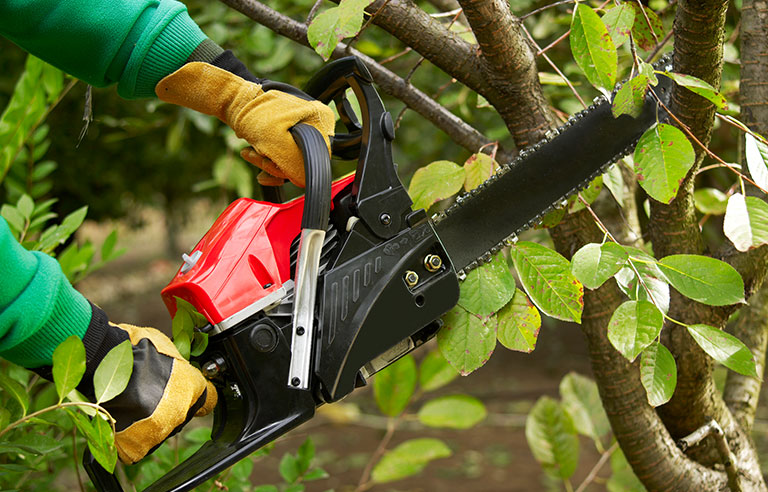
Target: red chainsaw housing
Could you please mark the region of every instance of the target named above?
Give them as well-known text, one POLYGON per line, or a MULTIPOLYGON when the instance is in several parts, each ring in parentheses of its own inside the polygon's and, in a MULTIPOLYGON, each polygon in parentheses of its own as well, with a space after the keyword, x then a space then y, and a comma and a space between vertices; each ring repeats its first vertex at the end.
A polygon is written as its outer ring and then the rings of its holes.
MULTIPOLYGON (((176 310, 175 296, 189 302, 214 325, 232 316, 280 287, 291 278, 290 265, 290 245, 300 232, 304 200, 302 196, 289 202, 277 204, 242 198, 235 201, 223 212, 193 250, 203 253, 193 267, 184 273, 179 269, 173 279, 160 293, 172 317, 176 310)), ((331 192, 332 199, 355 179, 353 174, 333 182, 331 192)))

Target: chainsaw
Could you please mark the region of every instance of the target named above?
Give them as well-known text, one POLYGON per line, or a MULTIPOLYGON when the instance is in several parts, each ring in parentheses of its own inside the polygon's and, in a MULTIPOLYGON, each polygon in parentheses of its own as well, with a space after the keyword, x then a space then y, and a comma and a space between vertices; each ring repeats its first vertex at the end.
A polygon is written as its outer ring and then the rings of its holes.
MULTIPOLYGON (((603 96, 531 148, 521 150, 514 161, 503 166, 483 184, 456 199, 453 205, 429 218, 424 209, 412 210, 412 202, 397 175, 390 145, 395 137, 394 123, 374 88, 371 74, 360 60, 351 56, 328 64, 310 80, 304 92, 323 103, 334 102, 347 133, 332 138, 332 154, 343 159, 358 159, 355 173, 332 182, 330 157, 322 136, 312 127, 300 124, 290 130, 305 160, 306 195, 282 204, 241 198, 230 204, 192 251, 161 295, 172 315, 176 310, 175 296, 190 302, 207 320, 208 346, 195 360, 220 393, 210 439, 194 454, 144 490, 183 492, 193 488, 311 418, 319 405, 339 401, 357 388, 366 385, 371 376, 434 337, 441 326, 440 317, 458 303, 460 281, 531 227, 633 149, 642 134, 667 114, 649 94, 638 117, 612 115, 610 98, 603 96), (360 107, 359 118, 347 97, 350 88, 360 107)), ((83 464, 98 491, 122 491, 119 481, 86 453, 83 464)), ((672 80, 661 76, 654 91, 663 102, 669 101, 672 80)), ((667 70, 668 58, 656 64, 667 70)))

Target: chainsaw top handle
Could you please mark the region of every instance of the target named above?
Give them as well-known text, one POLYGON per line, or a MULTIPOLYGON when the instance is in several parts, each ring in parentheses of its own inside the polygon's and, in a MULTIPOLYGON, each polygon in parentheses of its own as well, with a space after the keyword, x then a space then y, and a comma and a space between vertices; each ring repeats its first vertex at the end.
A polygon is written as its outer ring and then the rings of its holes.
MULTIPOLYGON (((302 229, 306 231, 315 230, 325 232, 328 225, 331 199, 331 183, 330 156, 323 137, 314 127, 304 124, 297 124, 289 130, 303 155, 306 178, 306 188, 302 222, 302 229)), ((245 457, 247 449, 254 451, 267 443, 276 436, 266 432, 262 439, 255 439, 245 447, 236 441, 229 446, 224 444, 198 451, 189 461, 191 465, 185 467, 186 461, 175 468, 167 475, 144 490, 161 491, 177 491, 189 490, 245 457)), ((86 448, 82 463, 98 492, 122 492, 122 488, 116 476, 104 469, 86 448)), ((314 403, 309 395, 310 410, 314 410, 314 403)), ((285 418, 281 425, 288 425, 290 419, 285 418)), ((281 424, 273 427, 280 428, 281 424)))
POLYGON ((351 191, 353 212, 380 238, 388 239, 400 232, 405 225, 405 218, 411 211, 412 202, 399 179, 392 157, 391 143, 396 134, 391 116, 386 110, 373 84, 373 78, 361 59, 354 57, 346 57, 327 64, 309 81, 304 90, 309 95, 324 103, 335 102, 341 121, 349 133, 335 135, 332 146, 333 154, 341 158, 358 160, 354 184, 351 191), (360 106, 360 121, 357 117, 347 97, 347 89, 352 89, 360 106))

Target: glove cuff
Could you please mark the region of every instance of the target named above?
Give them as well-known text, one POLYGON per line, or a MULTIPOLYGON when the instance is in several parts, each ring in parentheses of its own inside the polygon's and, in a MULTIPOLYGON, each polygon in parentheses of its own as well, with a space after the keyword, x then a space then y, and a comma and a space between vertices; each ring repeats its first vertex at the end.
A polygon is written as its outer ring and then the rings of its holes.
MULTIPOLYGON (((100 362, 111 349, 129 338, 127 333, 110 325, 106 313, 94 304, 89 302, 91 310, 91 320, 82 338, 86 357, 86 370, 77 389, 90 400, 94 400, 93 375, 100 362)), ((43 378, 52 381, 52 365, 47 365, 32 370, 43 378)))

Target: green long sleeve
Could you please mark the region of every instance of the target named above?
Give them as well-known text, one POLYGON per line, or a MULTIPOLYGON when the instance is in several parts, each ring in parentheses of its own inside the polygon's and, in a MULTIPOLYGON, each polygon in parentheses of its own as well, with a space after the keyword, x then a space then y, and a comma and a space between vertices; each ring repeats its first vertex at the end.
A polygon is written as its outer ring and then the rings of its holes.
POLYGON ((91 319, 92 309, 89 302, 70 285, 57 262, 49 256, 40 252, 31 252, 24 249, 13 236, 5 220, 0 217, 0 274, 2 278, 0 285, 0 356, 25 367, 33 368, 52 364, 51 357, 56 346, 71 335, 83 337, 91 319))
POLYGON ((207 38, 189 16, 184 5, 173 0, 3 0, 0 3, 0 33, 27 51, 68 73, 97 87, 118 83, 118 93, 125 98, 153 97, 155 86, 159 80, 182 66, 193 51, 207 38))

